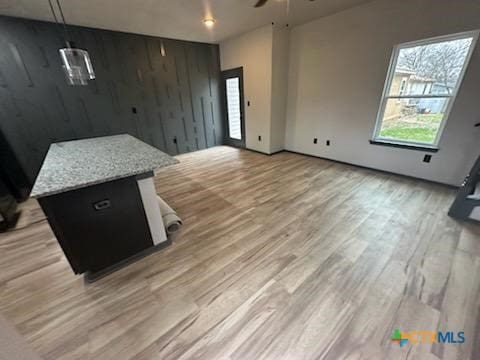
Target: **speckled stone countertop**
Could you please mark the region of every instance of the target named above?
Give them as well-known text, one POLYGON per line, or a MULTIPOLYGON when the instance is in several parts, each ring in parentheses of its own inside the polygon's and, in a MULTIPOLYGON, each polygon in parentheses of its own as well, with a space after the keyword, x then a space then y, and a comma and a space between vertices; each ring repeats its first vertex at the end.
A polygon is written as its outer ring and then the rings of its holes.
POLYGON ((124 134, 118 135, 55 143, 51 145, 36 180, 30 196, 35 198, 39 198, 122 178, 140 174, 178 163, 176 159, 145 143, 132 136, 124 134))

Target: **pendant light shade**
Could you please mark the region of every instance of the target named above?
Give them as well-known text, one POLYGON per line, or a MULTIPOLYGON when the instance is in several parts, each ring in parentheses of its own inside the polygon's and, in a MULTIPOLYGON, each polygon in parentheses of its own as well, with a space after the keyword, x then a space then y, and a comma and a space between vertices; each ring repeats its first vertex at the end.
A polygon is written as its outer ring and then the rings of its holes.
POLYGON ((88 52, 86 50, 75 48, 72 42, 67 42, 67 47, 59 50, 61 58, 63 64, 63 68, 66 78, 68 84, 73 86, 78 85, 88 85, 88 80, 95 79, 95 75, 88 52))
MULTIPOLYGON (((57 6, 62 20, 66 44, 66 47, 58 50, 61 58, 63 70, 68 84, 74 86, 78 85, 83 86, 88 85, 88 80, 92 80, 95 79, 95 75, 91 61, 88 53, 85 49, 76 48, 73 42, 67 40, 69 33, 61 5, 60 0, 56 0, 57 6)), ((51 11, 56 23, 59 24, 52 2, 52 0, 49 0, 49 3, 51 11)))

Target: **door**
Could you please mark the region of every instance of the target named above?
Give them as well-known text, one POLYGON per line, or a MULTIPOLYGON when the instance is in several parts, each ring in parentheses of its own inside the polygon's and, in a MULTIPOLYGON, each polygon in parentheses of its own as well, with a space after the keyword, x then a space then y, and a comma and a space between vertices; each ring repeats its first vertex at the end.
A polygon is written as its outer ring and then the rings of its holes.
POLYGON ((237 68, 235 69, 227 70, 222 72, 222 78, 224 101, 225 137, 225 143, 228 145, 245 148, 244 100, 243 91, 243 68, 237 68))

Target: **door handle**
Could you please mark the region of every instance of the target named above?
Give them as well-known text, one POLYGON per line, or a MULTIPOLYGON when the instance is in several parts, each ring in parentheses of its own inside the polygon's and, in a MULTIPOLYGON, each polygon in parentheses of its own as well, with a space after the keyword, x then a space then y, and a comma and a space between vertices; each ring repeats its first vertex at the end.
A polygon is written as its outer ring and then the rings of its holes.
POLYGON ((101 201, 100 201, 93 204, 95 210, 99 211, 102 210, 109 208, 110 208, 111 204, 110 200, 106 199, 101 201))

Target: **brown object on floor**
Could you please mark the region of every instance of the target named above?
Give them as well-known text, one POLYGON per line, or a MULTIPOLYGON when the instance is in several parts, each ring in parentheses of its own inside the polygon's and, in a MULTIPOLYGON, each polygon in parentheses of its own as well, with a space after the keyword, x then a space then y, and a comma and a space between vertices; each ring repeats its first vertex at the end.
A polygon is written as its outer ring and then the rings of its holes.
POLYGON ((45 359, 290 359, 475 359, 479 350, 480 229, 477 225, 460 223, 446 215, 456 191, 448 187, 287 152, 269 156, 224 146, 179 156, 180 164, 161 170, 156 177, 156 189, 185 222, 171 246, 92 284, 73 274, 46 222, 36 223, 19 231, 0 235, 0 309, 45 359), (394 331, 464 331, 466 342, 462 344, 408 344, 401 348, 390 340, 394 331))
POLYGON ((11 324, 0 314, 0 360, 42 360, 39 356, 33 352, 30 345, 22 338, 11 324))

